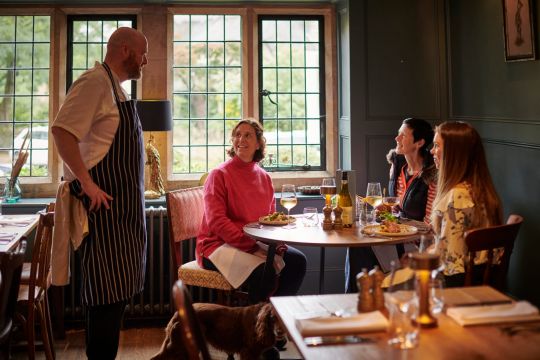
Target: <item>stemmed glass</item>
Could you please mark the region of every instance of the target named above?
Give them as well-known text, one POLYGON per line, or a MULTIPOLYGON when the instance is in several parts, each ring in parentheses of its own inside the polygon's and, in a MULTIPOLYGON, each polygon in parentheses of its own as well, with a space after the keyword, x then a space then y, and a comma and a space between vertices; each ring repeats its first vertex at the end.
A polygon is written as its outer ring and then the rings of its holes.
POLYGON ((288 224, 284 228, 292 228, 295 226, 291 226, 290 219, 290 210, 297 205, 297 200, 295 186, 291 184, 283 184, 282 187, 281 198, 280 202, 283 207, 287 209, 287 216, 288 224))
POLYGON ((333 178, 324 178, 322 182, 322 184, 320 188, 320 194, 325 196, 325 205, 327 206, 331 206, 331 196, 335 194, 336 194, 336 188, 335 179, 333 178))
POLYGON ((374 208, 378 206, 382 203, 382 196, 381 187, 380 183, 374 183, 369 182, 367 186, 366 196, 364 200, 366 202, 372 206, 374 208))

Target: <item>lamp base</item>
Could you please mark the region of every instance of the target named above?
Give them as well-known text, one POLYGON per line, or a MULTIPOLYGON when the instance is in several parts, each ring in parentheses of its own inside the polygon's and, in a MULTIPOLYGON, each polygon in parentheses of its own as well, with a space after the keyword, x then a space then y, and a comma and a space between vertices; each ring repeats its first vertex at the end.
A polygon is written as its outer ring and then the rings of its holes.
POLYGON ((161 197, 162 195, 162 194, 156 191, 152 190, 146 190, 144 193, 145 200, 146 199, 157 199, 161 197))

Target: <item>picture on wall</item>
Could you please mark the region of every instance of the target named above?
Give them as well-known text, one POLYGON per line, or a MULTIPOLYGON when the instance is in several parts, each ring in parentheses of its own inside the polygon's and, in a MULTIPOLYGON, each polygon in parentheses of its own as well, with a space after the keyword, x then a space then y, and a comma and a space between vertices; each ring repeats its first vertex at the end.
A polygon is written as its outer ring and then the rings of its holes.
POLYGON ((504 25, 505 45, 505 57, 506 61, 512 61, 535 60, 535 45, 532 7, 531 0, 503 0, 504 25))

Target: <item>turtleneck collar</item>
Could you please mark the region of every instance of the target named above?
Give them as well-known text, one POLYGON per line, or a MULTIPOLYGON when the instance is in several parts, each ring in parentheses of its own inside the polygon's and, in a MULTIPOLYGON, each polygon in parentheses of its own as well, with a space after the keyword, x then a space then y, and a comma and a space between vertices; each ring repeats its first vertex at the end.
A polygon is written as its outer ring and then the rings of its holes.
POLYGON ((245 162, 235 155, 231 160, 231 162, 234 166, 239 168, 242 169, 253 169, 256 164, 257 166, 257 162, 253 161, 249 162, 245 162))

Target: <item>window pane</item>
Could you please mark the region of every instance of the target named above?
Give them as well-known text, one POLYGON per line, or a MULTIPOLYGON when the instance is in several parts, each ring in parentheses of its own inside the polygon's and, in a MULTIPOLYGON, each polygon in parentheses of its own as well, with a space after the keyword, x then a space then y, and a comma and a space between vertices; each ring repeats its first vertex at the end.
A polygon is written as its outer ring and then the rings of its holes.
POLYGON ((173 173, 198 173, 205 172, 221 163, 225 158, 225 150, 229 143, 229 133, 232 119, 232 127, 241 116, 242 68, 241 17, 237 15, 174 15, 173 46, 174 51, 173 72, 174 76, 173 101, 174 124, 173 161, 173 173), (189 73, 189 81, 184 79, 189 73), (186 119, 185 124, 178 119, 186 119), (190 128, 185 128, 186 122, 190 128), (179 132, 185 133, 182 137, 179 132))
POLYGON ((268 142, 272 148, 272 159, 265 162, 265 167, 280 170, 295 170, 309 164, 313 170, 323 169, 320 150, 323 146, 320 132, 323 110, 321 99, 321 84, 324 66, 320 61, 319 51, 324 47, 319 36, 319 27, 322 21, 322 17, 309 17, 299 20, 273 19, 269 16, 262 16, 260 22, 261 36, 263 40, 262 47, 262 81, 261 88, 273 92, 270 97, 278 103, 274 106, 267 97, 262 97, 262 117, 268 142))
POLYGON ((8 174, 14 159, 17 155, 27 133, 29 133, 29 159, 21 172, 20 176, 48 176, 48 170, 49 75, 50 71, 50 16, 0 16, 0 75, 0 142, 0 177, 8 174), (6 166, 9 170, 5 172, 6 166))
MULTIPOLYGON (((102 62, 106 53, 106 45, 111 34, 121 26, 134 27, 135 21, 135 17, 130 15, 118 16, 114 19, 107 15, 103 15, 103 19, 97 19, 93 17, 90 19, 83 15, 73 15, 68 17, 68 24, 70 28, 72 41, 68 45, 68 54, 70 54, 72 67, 68 69, 71 79, 68 76, 67 87, 68 90, 72 83, 87 69, 94 67, 96 61, 102 62)), ((122 87, 129 95, 132 99, 136 99, 135 88, 135 81, 121 83, 122 87)))
POLYGON ((224 15, 209 15, 208 18, 208 41, 224 41, 224 15))

